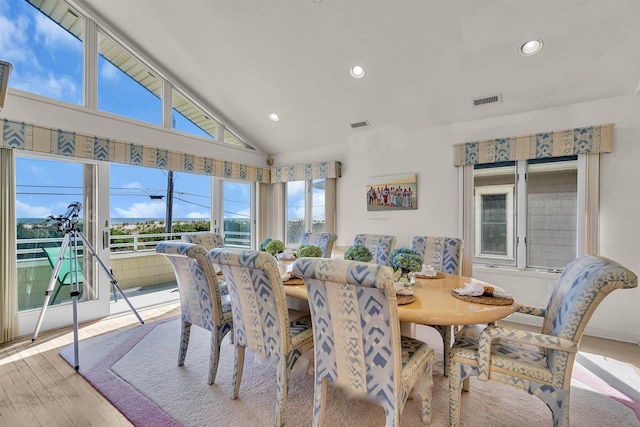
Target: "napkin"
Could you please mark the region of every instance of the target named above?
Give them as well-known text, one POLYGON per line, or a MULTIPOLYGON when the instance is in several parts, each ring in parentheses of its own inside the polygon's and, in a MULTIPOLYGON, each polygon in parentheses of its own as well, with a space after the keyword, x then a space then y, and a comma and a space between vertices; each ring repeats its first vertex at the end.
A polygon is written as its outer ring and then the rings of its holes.
POLYGON ((414 295, 413 291, 404 287, 404 282, 397 282, 395 283, 394 284, 394 289, 396 293, 396 295, 414 295))
POLYGON ((422 268, 421 271, 415 273, 416 278, 417 277, 433 277, 437 275, 437 271, 435 269, 432 265, 428 265, 422 264, 422 268))
POLYGON ((482 296, 485 292, 485 287, 489 287, 493 289, 493 296, 503 298, 512 298, 511 294, 503 289, 497 286, 480 283, 465 283, 465 288, 456 288, 452 290, 459 295, 476 296, 482 296))
POLYGON ((284 273, 286 274, 281 274, 281 279, 283 282, 287 281, 291 279, 291 275, 288 273, 284 273))
POLYGON ((296 257, 296 255, 294 251, 289 250, 285 250, 284 252, 277 254, 277 258, 280 260, 294 260, 296 257))

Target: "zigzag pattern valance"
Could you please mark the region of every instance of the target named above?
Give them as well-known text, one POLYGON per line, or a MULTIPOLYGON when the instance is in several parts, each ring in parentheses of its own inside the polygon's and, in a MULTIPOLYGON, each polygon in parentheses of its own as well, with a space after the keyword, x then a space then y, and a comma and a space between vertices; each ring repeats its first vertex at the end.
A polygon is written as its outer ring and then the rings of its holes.
POLYGON ((291 180, 334 178, 340 176, 340 162, 332 161, 271 169, 253 166, 212 158, 199 156, 91 135, 51 128, 3 119, 3 128, 0 134, 0 144, 3 148, 16 149, 78 158, 112 162, 183 172, 187 172, 240 180, 263 183, 285 182, 291 180), (273 177, 284 175, 285 179, 278 180, 273 177))
POLYGON ((614 123, 601 125, 526 135, 470 142, 454 145, 453 150, 454 160, 454 166, 461 166, 473 164, 481 164, 533 159, 537 159, 585 154, 613 152, 613 131, 614 123))

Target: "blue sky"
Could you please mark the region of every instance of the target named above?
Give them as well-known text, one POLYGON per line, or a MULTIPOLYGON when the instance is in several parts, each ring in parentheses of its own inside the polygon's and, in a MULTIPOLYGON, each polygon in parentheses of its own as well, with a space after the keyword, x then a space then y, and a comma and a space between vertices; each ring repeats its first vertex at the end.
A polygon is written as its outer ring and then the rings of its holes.
MULTIPOLYGON (((11 62, 14 66, 9 81, 9 87, 80 105, 82 102, 82 43, 24 0, 0 0, 0 59, 11 62)), ((16 165, 17 201, 16 199, 17 218, 36 218, 63 213, 70 202, 81 201, 82 168, 80 164, 30 158, 17 156, 16 165)), ((117 164, 111 164, 111 180, 110 217, 115 218, 165 218, 168 171, 117 164), (160 200, 151 200, 152 195, 166 196, 160 200)), ((161 101, 100 56, 98 67, 98 109, 159 125, 161 124, 161 101)), ((210 180, 209 176, 181 173, 174 173, 174 218, 210 218, 210 180)), ((225 217, 249 215, 249 185, 227 182, 225 186, 225 217)), ((175 128, 201 136, 207 135, 174 111, 175 128)))

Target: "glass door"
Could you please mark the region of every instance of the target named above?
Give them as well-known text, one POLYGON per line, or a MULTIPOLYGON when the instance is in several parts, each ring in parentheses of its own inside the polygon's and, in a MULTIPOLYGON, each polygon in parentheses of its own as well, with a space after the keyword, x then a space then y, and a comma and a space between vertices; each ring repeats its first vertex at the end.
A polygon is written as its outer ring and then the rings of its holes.
POLYGON ((213 212, 213 224, 212 229, 216 232, 222 232, 224 237, 225 247, 244 249, 254 249, 255 231, 255 184, 251 183, 218 179, 214 177, 214 189, 218 190, 218 197, 212 197, 214 207, 213 212), (221 230, 218 224, 222 224, 221 230))

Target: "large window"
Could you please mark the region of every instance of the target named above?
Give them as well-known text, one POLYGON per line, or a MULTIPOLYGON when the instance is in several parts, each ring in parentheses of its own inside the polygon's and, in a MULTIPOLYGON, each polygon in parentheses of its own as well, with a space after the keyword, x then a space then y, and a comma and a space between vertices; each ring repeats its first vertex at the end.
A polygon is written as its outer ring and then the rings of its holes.
POLYGON ((297 246, 303 233, 306 232, 320 232, 325 231, 326 227, 325 216, 325 179, 315 179, 317 180, 295 181, 291 181, 287 182, 286 209, 286 240, 285 244, 288 246, 297 246))
POLYGON ((575 157, 567 157, 476 166, 474 173, 475 242, 474 261, 478 263, 540 269, 559 270, 577 256, 578 211, 577 207, 578 191, 578 163, 575 157))

